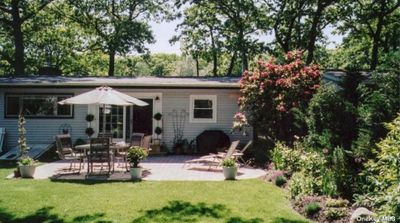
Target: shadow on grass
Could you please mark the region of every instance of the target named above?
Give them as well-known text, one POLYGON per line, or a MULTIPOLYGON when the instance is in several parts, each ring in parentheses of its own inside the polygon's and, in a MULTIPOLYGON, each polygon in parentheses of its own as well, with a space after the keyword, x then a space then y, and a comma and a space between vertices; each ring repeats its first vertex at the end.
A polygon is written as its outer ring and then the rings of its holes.
POLYGON ((249 220, 238 217, 231 217, 230 214, 231 211, 225 205, 219 204, 208 204, 201 202, 202 203, 193 204, 189 202, 181 201, 170 201, 167 206, 157 209, 152 209, 144 211, 143 215, 133 220, 132 223, 138 223, 161 222, 197 222, 202 221, 212 222, 212 219, 218 219, 223 220, 227 223, 259 223, 263 222, 262 219, 254 218, 249 220))
POLYGON ((276 218, 271 222, 274 223, 308 223, 308 221, 297 220, 293 220, 285 218, 276 218))
MULTIPOLYGON (((68 222, 58 215, 59 214, 50 213, 53 208, 54 207, 44 207, 37 210, 33 213, 22 217, 16 217, 15 214, 7 212, 4 208, 0 208, 0 222, 9 223, 38 223, 42 222, 55 223, 61 223, 68 222)), ((107 222, 100 219, 100 218, 104 217, 104 213, 97 213, 93 215, 85 215, 76 217, 71 221, 74 222, 93 222, 97 220, 97 222, 107 222)))

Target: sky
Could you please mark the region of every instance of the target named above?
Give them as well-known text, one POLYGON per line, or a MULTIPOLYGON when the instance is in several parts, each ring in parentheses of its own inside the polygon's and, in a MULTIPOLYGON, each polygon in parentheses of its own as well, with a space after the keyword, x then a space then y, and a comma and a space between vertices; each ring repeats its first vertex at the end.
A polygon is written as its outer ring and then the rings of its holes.
MULTIPOLYGON (((178 42, 173 45, 170 44, 169 41, 174 35, 177 35, 177 32, 175 31, 176 27, 180 22, 180 20, 173 20, 175 21, 157 23, 152 21, 150 24, 152 28, 155 37, 156 43, 147 46, 149 47, 151 53, 170 53, 181 54, 180 47, 180 43, 178 42)), ((339 35, 332 34, 333 28, 328 26, 328 27, 324 29, 324 32, 328 37, 330 43, 326 46, 330 49, 334 49, 336 45, 341 43, 343 37, 339 35)), ((272 36, 267 36, 261 39, 268 41, 272 41, 272 36)))

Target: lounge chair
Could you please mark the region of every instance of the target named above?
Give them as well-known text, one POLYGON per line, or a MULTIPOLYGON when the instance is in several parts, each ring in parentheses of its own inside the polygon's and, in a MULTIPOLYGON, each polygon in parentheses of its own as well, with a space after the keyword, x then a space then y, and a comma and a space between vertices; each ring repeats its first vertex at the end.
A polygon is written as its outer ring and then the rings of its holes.
POLYGON ((226 153, 211 154, 203 156, 199 158, 191 160, 186 161, 185 164, 197 163, 201 163, 208 164, 210 169, 213 165, 220 166, 223 160, 227 159, 232 158, 235 151, 240 141, 238 139, 237 141, 233 141, 230 146, 226 153))
MULTIPOLYGON (((244 152, 250 147, 253 142, 251 139, 243 148, 244 149, 238 150, 234 150, 236 151, 232 154, 233 158, 237 161, 241 161, 244 164, 246 164, 246 162, 243 158, 244 152)), ((223 155, 227 152, 227 151, 225 152, 221 152, 218 154, 223 155)))
POLYGON ((145 149, 148 152, 152 149, 150 148, 152 136, 150 135, 148 135, 143 138, 141 147, 145 149))
POLYGON ((5 128, 0 128, 0 154, 2 151, 3 146, 6 130, 5 132, 5 128))
POLYGON ((69 170, 72 170, 72 165, 76 163, 77 162, 79 162, 79 171, 77 172, 80 172, 84 158, 85 157, 81 154, 75 152, 72 142, 71 137, 69 134, 65 134, 61 135, 57 135, 55 138, 56 142, 56 147, 57 151, 56 151, 60 159, 70 161, 70 166, 69 170))

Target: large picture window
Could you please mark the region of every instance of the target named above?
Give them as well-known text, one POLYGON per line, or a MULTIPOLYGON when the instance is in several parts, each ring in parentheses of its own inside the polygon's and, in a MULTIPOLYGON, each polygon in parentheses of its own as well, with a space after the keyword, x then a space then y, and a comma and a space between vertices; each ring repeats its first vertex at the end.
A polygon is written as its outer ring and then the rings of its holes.
POLYGON ((190 98, 190 122, 207 123, 214 123, 216 122, 216 118, 217 110, 216 112, 217 99, 216 95, 191 95, 190 98))
POLYGON ((18 116, 22 111, 26 118, 73 118, 73 109, 72 105, 59 105, 58 102, 67 98, 73 96, 69 94, 55 95, 33 94, 26 95, 8 94, 5 97, 5 105, 6 117, 11 118, 19 117, 18 116))

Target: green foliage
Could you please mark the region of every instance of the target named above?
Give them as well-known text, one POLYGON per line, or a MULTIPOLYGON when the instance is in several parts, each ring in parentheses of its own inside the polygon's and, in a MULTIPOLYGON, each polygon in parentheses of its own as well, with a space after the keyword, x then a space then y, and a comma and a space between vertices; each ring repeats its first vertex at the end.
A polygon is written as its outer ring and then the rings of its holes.
POLYGON ((21 166, 31 166, 35 165, 36 161, 30 157, 25 156, 27 157, 22 157, 18 163, 21 166))
POLYGON ((307 195, 316 195, 319 193, 318 188, 319 186, 315 180, 311 176, 304 172, 295 172, 292 176, 290 181, 289 184, 289 189, 291 196, 291 198, 297 199, 307 195))
POLYGON ((85 120, 88 122, 92 122, 94 119, 94 115, 92 114, 87 114, 85 120))
POLYGON ((329 207, 334 207, 338 208, 343 207, 347 207, 349 205, 349 201, 344 199, 328 199, 326 202, 326 206, 329 207))
POLYGON ((156 127, 154 131, 157 135, 160 135, 162 132, 162 128, 158 127, 156 127))
POLYGON ((284 186, 287 182, 287 179, 283 176, 277 176, 275 180, 275 185, 279 187, 280 187, 284 186))
POLYGON ((138 146, 134 146, 129 148, 127 158, 128 162, 130 163, 132 167, 137 168, 140 162, 141 161, 145 159, 148 155, 147 151, 143 148, 138 146))
POLYGON ((18 122, 18 128, 19 136, 18 143, 21 157, 24 159, 24 158, 28 158, 27 155, 29 148, 27 145, 26 135, 26 131, 25 127, 26 121, 24 116, 22 113, 19 115, 18 122))
POLYGON ((308 204, 304 207, 304 211, 307 215, 308 216, 313 216, 318 213, 321 209, 321 207, 319 203, 316 202, 312 202, 308 204))
POLYGON ((235 167, 236 165, 236 164, 235 160, 230 158, 231 159, 224 159, 222 162, 222 166, 225 167, 235 167))
POLYGON ((160 121, 162 117, 162 114, 160 113, 156 113, 153 118, 158 121, 160 121))
POLYGON ((280 142, 278 142, 273 150, 272 149, 271 156, 271 160, 274 164, 277 169, 280 170, 284 170, 288 171, 292 173, 296 172, 300 170, 300 161, 302 153, 302 151, 298 149, 292 149, 280 142))
POLYGON ((377 144, 376 159, 372 159, 367 162, 365 166, 365 169, 362 175, 367 180, 363 187, 364 192, 364 196, 360 196, 358 200, 365 200, 370 201, 369 205, 373 207, 380 215, 400 216, 400 209, 398 205, 398 200, 400 197, 400 188, 399 184, 400 180, 400 172, 399 168, 400 162, 400 114, 394 121, 386 125, 389 130, 389 132, 385 139, 377 144))
POLYGON ((347 214, 347 209, 345 208, 328 208, 324 211, 324 215, 325 213, 327 219, 332 220, 336 220, 345 217, 347 214))
POLYGON ((304 111, 312 95, 319 87, 320 73, 317 65, 308 66, 302 62, 302 53, 297 51, 287 53, 284 63, 280 64, 273 58, 268 61, 259 60, 254 68, 250 71, 244 72, 241 81, 241 91, 242 95, 239 99, 240 110, 244 113, 248 122, 258 134, 265 135, 274 140, 278 140, 291 143, 302 129, 294 125, 295 119, 293 110, 304 111), (267 111, 269 115, 265 115, 267 111))
POLYGON ((85 131, 85 134, 89 136, 90 138, 94 133, 95 132, 94 129, 92 127, 87 127, 85 131))
POLYGON ((350 148, 351 143, 355 136, 355 130, 354 128, 356 120, 355 108, 352 104, 343 99, 340 92, 332 84, 326 84, 321 86, 321 87, 311 100, 307 112, 308 138, 306 139, 309 147, 317 148, 321 151, 325 149, 331 150, 327 152, 332 154, 332 149, 337 146, 342 146, 346 148, 350 148))

